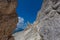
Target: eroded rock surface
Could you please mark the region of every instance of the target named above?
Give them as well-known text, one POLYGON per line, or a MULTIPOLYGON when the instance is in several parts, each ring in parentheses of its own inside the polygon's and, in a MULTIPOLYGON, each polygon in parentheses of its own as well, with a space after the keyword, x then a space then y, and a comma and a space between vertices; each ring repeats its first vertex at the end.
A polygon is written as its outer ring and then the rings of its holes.
POLYGON ((60 40, 60 0, 44 0, 44 3, 43 3, 41 11, 38 12, 38 18, 37 16, 38 25, 37 25, 39 28, 39 33, 42 38, 42 40, 60 40))
POLYGON ((37 28, 35 24, 34 25, 28 24, 28 26, 24 31, 18 32, 14 34, 13 35, 15 39, 16 40, 40 40, 41 37, 40 36, 37 30, 37 28))
POLYGON ((17 15, 15 9, 16 11, 17 1, 18 0, 0 0, 0 40, 14 40, 13 36, 12 35, 11 37, 12 33, 16 27, 16 25, 18 21, 17 15))

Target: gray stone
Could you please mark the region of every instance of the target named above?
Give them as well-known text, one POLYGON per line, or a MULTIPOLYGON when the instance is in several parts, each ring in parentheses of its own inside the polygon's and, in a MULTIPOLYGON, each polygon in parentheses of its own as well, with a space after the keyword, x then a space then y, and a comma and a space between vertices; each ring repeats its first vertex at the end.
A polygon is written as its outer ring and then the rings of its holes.
POLYGON ((39 33, 42 38, 42 40, 60 40, 60 0, 44 0, 44 3, 43 3, 41 11, 38 12, 37 21, 40 23, 37 24, 39 28, 39 33))

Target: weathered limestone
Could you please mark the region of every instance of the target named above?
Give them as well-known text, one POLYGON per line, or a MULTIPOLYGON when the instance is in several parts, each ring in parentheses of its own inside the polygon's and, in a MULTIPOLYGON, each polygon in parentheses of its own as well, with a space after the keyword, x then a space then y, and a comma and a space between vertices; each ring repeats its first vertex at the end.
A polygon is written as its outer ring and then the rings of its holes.
POLYGON ((37 21, 40 22, 36 25, 39 27, 39 33, 41 37, 42 40, 60 40, 60 0, 44 0, 44 3, 43 3, 41 11, 38 12, 38 14, 37 21))
POLYGON ((41 37, 40 36, 37 30, 36 25, 34 25, 28 24, 28 29, 27 27, 24 31, 18 32, 14 34, 13 35, 15 39, 16 40, 40 40, 41 37))
POLYGON ((17 15, 15 9, 16 11, 17 1, 18 0, 0 0, 0 40, 14 40, 13 35, 12 37, 12 33, 16 27, 16 25, 18 21, 17 15))

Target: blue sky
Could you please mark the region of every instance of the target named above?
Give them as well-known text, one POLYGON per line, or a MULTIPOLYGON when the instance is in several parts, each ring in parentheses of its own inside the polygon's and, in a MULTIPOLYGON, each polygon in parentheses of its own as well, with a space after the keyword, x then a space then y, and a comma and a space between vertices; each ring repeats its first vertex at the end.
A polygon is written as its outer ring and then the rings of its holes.
POLYGON ((18 0, 18 5, 16 9, 16 11, 18 15, 19 21, 21 22, 18 22, 17 27, 17 29, 21 30, 18 28, 25 28, 27 21, 30 21, 28 22, 33 23, 35 21, 37 14, 38 10, 42 8, 41 7, 43 0, 18 0))
POLYGON ((18 15, 19 16, 24 18, 24 22, 30 21, 28 22, 33 23, 36 18, 37 12, 41 7, 42 1, 43 0, 18 0, 18 5, 16 10, 18 15))

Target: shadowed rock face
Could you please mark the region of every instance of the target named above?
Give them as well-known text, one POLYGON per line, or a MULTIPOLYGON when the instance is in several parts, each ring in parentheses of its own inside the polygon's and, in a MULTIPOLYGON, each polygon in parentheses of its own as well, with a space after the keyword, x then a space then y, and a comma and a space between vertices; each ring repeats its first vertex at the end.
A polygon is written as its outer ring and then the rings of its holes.
POLYGON ((11 37, 12 33, 16 27, 16 25, 18 21, 17 15, 16 12, 17 0, 0 0, 0 40, 14 40, 13 36, 12 35, 11 37))

